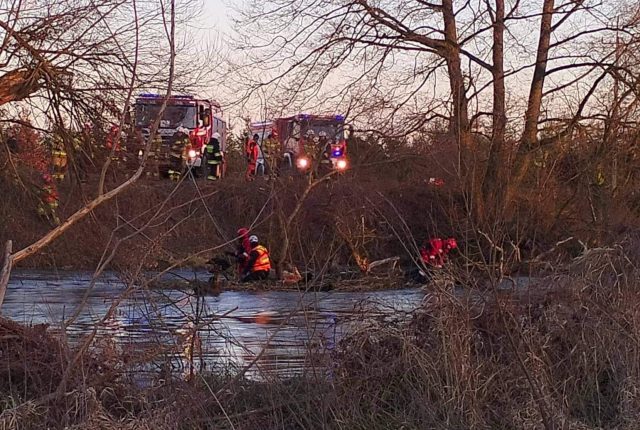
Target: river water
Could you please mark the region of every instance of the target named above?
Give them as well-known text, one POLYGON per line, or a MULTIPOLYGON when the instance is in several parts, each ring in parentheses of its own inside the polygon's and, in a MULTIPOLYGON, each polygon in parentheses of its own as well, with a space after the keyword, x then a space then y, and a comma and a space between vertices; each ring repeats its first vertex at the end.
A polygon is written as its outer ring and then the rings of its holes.
MULTIPOLYGON (((85 297, 85 304, 66 332, 71 343, 77 342, 97 327, 97 343, 110 342, 117 350, 139 359, 138 367, 131 365, 131 371, 156 374, 169 368, 174 372, 186 372, 190 347, 195 346, 195 369, 246 370, 249 377, 261 379, 275 375, 284 376, 297 375, 315 368, 325 371, 333 349, 344 334, 368 324, 383 324, 391 318, 401 318, 421 303, 425 294, 418 289, 365 292, 230 291, 198 298, 189 291, 174 289, 153 290, 131 289, 113 273, 102 276, 88 293, 92 274, 79 272, 65 273, 26 271, 15 271, 12 275, 2 309, 3 315, 19 322, 30 324, 49 323, 55 328, 72 316, 85 297), (113 316, 101 322, 114 301, 117 297, 123 297, 113 316), (197 331, 196 341, 190 335, 197 331)), ((181 278, 206 277, 202 274, 184 272, 173 275, 181 278)))

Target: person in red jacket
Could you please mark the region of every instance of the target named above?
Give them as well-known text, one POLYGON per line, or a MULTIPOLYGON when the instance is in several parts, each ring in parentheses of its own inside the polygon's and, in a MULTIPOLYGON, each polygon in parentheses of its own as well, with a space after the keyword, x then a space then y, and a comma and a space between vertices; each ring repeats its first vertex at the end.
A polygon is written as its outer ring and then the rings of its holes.
POLYGON ((121 133, 120 129, 118 124, 113 123, 110 128, 105 139, 105 147, 110 155, 113 150, 113 155, 111 156, 111 160, 117 163, 121 161, 126 161, 122 153, 123 149, 124 141, 124 133, 121 133))
POLYGON ((446 264, 448 255, 452 250, 457 248, 457 242, 455 238, 451 238, 444 240, 438 237, 435 237, 430 239, 427 245, 423 246, 420 250, 421 258, 425 265, 429 267, 441 268, 446 264))
POLYGON ((238 276, 240 279, 244 273, 247 262, 249 258, 249 254, 251 251, 251 246, 249 240, 249 229, 244 227, 237 230, 238 238, 237 246, 235 252, 227 252, 226 254, 234 257, 236 261, 236 264, 238 276))
POLYGON ((259 149, 258 147, 259 137, 256 133, 251 140, 249 140, 245 148, 245 153, 247 160, 247 170, 244 178, 248 181, 253 181, 255 178, 258 158, 259 156, 259 149))

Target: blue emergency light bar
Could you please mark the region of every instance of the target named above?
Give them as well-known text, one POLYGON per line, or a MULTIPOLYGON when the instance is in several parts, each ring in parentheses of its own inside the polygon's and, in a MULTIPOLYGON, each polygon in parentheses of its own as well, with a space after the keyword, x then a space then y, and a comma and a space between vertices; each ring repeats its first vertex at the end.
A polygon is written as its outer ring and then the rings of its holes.
MULTIPOLYGON (((304 119, 310 118, 313 116, 310 114, 306 113, 302 113, 298 115, 299 118, 304 119)), ((338 121, 344 121, 345 119, 346 118, 342 115, 338 114, 334 116, 334 119, 338 121)))
MULTIPOLYGON (((159 94, 151 93, 142 93, 137 97, 142 98, 155 98, 153 99, 163 98, 164 96, 159 94)), ((190 95, 175 95, 170 97, 170 98, 175 99, 190 99, 190 100, 194 99, 194 96, 190 95)))

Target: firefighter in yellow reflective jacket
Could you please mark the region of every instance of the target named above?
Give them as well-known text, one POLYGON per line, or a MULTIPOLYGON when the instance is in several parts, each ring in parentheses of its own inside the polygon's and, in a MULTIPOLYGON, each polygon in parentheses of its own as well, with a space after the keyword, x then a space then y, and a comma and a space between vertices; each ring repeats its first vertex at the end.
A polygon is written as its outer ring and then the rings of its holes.
POLYGON ((41 176, 43 184, 39 192, 40 201, 38 207, 38 214, 49 221, 51 223, 56 226, 60 224, 60 220, 56 213, 59 199, 56 187, 50 175, 46 173, 41 176))
POLYGON ((268 136, 263 145, 263 152, 266 159, 268 172, 267 171, 268 177, 266 178, 274 179, 277 177, 278 171, 278 165, 281 155, 282 155, 280 143, 278 139, 277 133, 274 129, 268 136))
POLYGON ((60 181, 64 179, 67 168, 68 161, 67 158, 67 154, 64 148, 64 143, 62 139, 59 135, 55 135, 53 141, 52 155, 53 175, 53 179, 60 181))
POLYGON ((206 168, 207 180, 213 181, 219 179, 221 174, 221 170, 223 159, 222 153, 220 147, 220 134, 216 132, 212 136, 205 148, 206 152, 206 161, 207 165, 206 168))
POLYGON ((149 155, 147 161, 147 166, 146 176, 156 178, 154 179, 159 179, 159 165, 161 152, 162 142, 162 138, 158 132, 151 143, 149 151, 149 155))
POLYGON ((170 160, 170 165, 168 173, 170 178, 175 181, 179 181, 185 170, 187 152, 190 145, 190 142, 187 128, 179 127, 174 135, 173 135, 169 154, 170 160))
POLYGON ((594 179, 594 185, 601 187, 605 185, 606 179, 604 172, 604 168, 600 165, 598 165, 595 172, 594 179))
POLYGON ((534 156, 534 160, 533 162, 535 166, 539 168, 543 168, 546 167, 548 156, 548 152, 540 148, 538 148, 535 152, 534 156))
POLYGON ((263 246, 259 244, 258 236, 252 235, 249 239, 251 250, 249 254, 249 258, 245 267, 242 279, 243 282, 250 282, 254 281, 265 280, 268 278, 271 268, 271 264, 268 250, 263 246))

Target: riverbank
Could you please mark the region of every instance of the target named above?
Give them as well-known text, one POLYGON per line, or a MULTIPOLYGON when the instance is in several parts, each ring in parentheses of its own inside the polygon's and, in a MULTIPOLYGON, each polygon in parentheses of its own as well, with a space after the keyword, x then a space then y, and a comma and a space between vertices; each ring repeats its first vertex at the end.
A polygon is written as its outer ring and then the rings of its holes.
MULTIPOLYGON (((360 167, 310 188, 302 176, 283 177, 276 181, 257 180, 248 184, 237 172, 217 183, 185 181, 178 185, 168 180, 156 181, 144 178, 113 200, 101 206, 42 251, 19 264, 20 268, 80 270, 93 270, 107 260, 106 269, 131 273, 175 267, 202 268, 209 258, 233 249, 234 233, 242 226, 250 226, 278 261, 284 254, 283 269, 287 270, 292 263, 302 271, 333 274, 340 267, 360 268, 370 262, 397 256, 404 267, 412 266, 419 245, 428 237, 457 237, 466 266, 495 259, 496 249, 502 249, 502 264, 507 273, 526 273, 537 268, 529 263, 563 243, 557 250, 564 262, 581 253, 584 246, 607 246, 638 226, 638 218, 626 212, 608 219, 605 230, 595 230, 583 200, 567 200, 558 210, 538 204, 523 193, 498 222, 479 223, 471 217, 456 179, 448 178, 445 186, 433 187, 427 180, 435 171, 417 158, 406 157, 384 165, 384 181, 379 166, 360 167)), ((10 175, 0 175, 0 191, 4 197, 0 203, 0 242, 13 239, 15 251, 28 246, 48 232, 52 227, 37 215, 37 197, 15 183, 10 175)), ((65 219, 95 195, 97 180, 94 173, 85 184, 68 179, 59 186, 60 199, 59 216, 65 219)), ((113 188, 126 178, 109 174, 106 189, 113 188)), ((567 190, 567 196, 576 195, 567 190)))
MULTIPOLYGON (((421 183, 412 186, 404 180, 392 180, 382 185, 366 175, 357 178, 346 175, 314 188, 298 210, 298 216, 288 225, 280 222, 293 212, 308 184, 302 177, 284 178, 277 182, 259 180, 248 184, 240 177, 231 177, 216 183, 186 181, 177 186, 172 181, 155 181, 144 179, 113 200, 100 207, 40 253, 21 263, 22 268, 77 270, 94 270, 104 258, 111 255, 108 267, 114 270, 150 270, 170 267, 201 267, 211 257, 233 249, 236 230, 242 226, 253 226, 252 230, 276 256, 286 234, 291 244, 288 252, 291 263, 319 273, 323 267, 357 266, 356 258, 365 258, 370 261, 400 254, 403 249, 397 238, 389 228, 380 229, 375 237, 368 237, 381 226, 378 211, 382 207, 387 214, 398 208, 405 213, 415 235, 420 238, 433 229, 450 236, 452 229, 443 214, 444 207, 432 209, 428 225, 412 215, 421 212, 422 203, 414 201, 413 197, 436 201, 436 194, 421 183), (382 205, 383 199, 391 199, 382 205)), ((5 221, 0 226, 0 241, 14 240, 14 250, 30 245, 52 228, 36 214, 37 201, 33 195, 18 192, 14 184, 3 184, 0 177, 0 189, 12 190, 0 204, 0 216, 5 221)), ((73 213, 92 195, 95 183, 79 184, 63 183, 59 188, 61 196, 59 214, 62 219, 73 213)))
POLYGON ((249 372, 270 370, 268 363, 279 362, 266 337, 263 348, 247 351, 243 366, 224 365, 199 371, 189 378, 189 367, 160 366, 145 385, 136 384, 129 371, 145 360, 185 353, 199 364, 197 340, 177 333, 183 344, 159 342, 143 356, 131 354, 129 350, 114 348, 113 342, 95 342, 82 352, 45 327, 26 328, 5 320, 0 321, 0 350, 5 352, 0 370, 0 427, 30 429, 50 428, 95 429, 276 429, 280 428, 331 429, 515 428, 522 429, 559 428, 581 430, 609 428, 635 430, 640 415, 638 350, 640 282, 638 241, 587 254, 540 282, 534 290, 487 292, 483 301, 476 295, 452 295, 447 290, 434 288, 418 306, 405 312, 354 319, 350 329, 337 343, 317 342, 304 353, 305 372, 292 377, 277 377, 266 372, 263 379, 248 378, 249 372), (311 352, 326 351, 321 357, 311 352))

